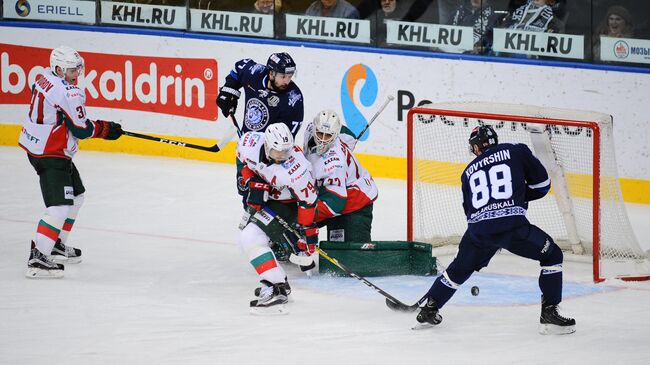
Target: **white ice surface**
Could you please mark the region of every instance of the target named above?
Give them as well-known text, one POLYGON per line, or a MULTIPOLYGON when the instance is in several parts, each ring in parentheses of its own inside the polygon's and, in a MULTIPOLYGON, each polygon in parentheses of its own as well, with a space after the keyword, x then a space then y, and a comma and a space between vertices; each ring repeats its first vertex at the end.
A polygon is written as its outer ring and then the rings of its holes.
MULTIPOLYGON (((538 267, 535 262, 503 254, 495 257, 488 268, 470 279, 442 311, 444 322, 428 331, 410 331, 415 315, 390 312, 382 297, 353 278, 306 277, 294 267, 287 267, 293 290, 289 316, 253 317, 247 308, 258 278, 236 245, 241 206, 234 189, 234 165, 81 151, 75 159, 88 192, 69 243, 84 250, 84 262, 66 267, 64 280, 29 280, 24 277, 29 242, 44 209, 36 176, 22 149, 0 146, 0 364, 307 364, 627 364, 650 364, 650 283, 625 283, 613 281, 593 285, 588 263, 566 263, 563 313, 577 318, 577 333, 566 336, 541 336, 537 332, 539 310, 538 267), (482 287, 478 298, 468 294, 472 284, 482 287)), ((379 179, 380 197, 375 206, 374 236, 375 240, 405 239, 405 190, 403 181, 379 179)), ((434 279, 429 277, 390 277, 369 279, 405 302, 412 303, 426 291, 434 279)), ((631 205, 627 206, 639 241, 647 248, 650 237, 650 206, 631 205)))

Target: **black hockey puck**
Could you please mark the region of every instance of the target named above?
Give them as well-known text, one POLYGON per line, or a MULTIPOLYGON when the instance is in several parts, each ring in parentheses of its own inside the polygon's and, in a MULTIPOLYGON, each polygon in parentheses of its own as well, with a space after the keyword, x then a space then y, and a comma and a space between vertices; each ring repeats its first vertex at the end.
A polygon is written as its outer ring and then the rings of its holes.
POLYGON ((474 285, 471 289, 471 294, 474 296, 478 296, 479 294, 479 287, 475 286, 474 285))

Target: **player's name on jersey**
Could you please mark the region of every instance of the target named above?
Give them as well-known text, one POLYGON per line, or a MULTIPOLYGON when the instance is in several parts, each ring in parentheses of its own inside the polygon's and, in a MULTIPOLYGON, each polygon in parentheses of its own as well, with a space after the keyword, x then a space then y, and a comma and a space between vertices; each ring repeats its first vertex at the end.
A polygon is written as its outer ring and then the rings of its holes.
POLYGON ((493 51, 501 52, 540 56, 545 56, 574 59, 584 59, 584 36, 565 34, 538 32, 494 28, 493 51))
POLYGON ((195 9, 190 9, 191 23, 190 30, 204 32, 265 37, 274 37, 273 19, 273 15, 234 12, 214 11, 195 9))
POLYGON ((370 21, 366 20, 346 19, 342 18, 320 17, 286 14, 286 37, 343 42, 370 44, 370 21))
POLYGON ((422 23, 406 22, 390 20, 386 20, 386 42, 390 44, 416 46, 441 49, 447 52, 455 52, 459 53, 473 49, 473 29, 470 27, 465 27, 422 23))
POLYGON ((643 63, 650 64, 650 40, 626 38, 617 38, 601 36, 600 58, 604 61, 628 62, 635 63, 643 63))
POLYGON ((3 12, 4 18, 10 18, 32 20, 63 21, 67 22, 88 23, 95 24, 96 3, 93 1, 76 1, 72 2, 64 0, 31 0, 29 1, 3 1, 3 12))
POLYGON ((186 29, 187 22, 186 11, 185 7, 162 6, 141 4, 133 4, 113 2, 101 2, 101 7, 102 13, 101 18, 101 22, 105 24, 110 24, 133 25, 141 27, 171 28, 176 29, 186 29))

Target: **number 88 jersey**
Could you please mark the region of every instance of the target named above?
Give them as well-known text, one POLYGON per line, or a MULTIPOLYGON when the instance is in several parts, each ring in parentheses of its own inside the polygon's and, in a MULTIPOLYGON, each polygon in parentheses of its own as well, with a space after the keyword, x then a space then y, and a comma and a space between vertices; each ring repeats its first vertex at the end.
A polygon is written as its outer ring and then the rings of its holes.
POLYGON ((466 167, 461 177, 463 197, 463 205, 468 223, 468 231, 474 234, 481 235, 493 234, 508 231, 514 228, 529 223, 525 216, 529 201, 543 197, 550 188, 550 182, 546 169, 525 144, 502 143, 485 150, 466 167))

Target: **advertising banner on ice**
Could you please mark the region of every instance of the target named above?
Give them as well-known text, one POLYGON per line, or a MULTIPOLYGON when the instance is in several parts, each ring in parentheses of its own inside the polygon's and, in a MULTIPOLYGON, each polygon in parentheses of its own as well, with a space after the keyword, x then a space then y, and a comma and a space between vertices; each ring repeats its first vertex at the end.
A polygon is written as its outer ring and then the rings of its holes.
POLYGON ((601 36, 601 41, 600 56, 602 61, 630 62, 633 63, 650 63, 650 40, 625 38, 617 38, 601 36))
POLYGON ((194 31, 215 33, 264 37, 268 37, 272 38, 274 36, 273 15, 247 13, 214 11, 195 9, 190 9, 191 21, 191 25, 190 30, 194 31))
POLYGON ((95 1, 76 1, 54 0, 16 0, 12 1, 3 1, 3 14, 4 18, 22 19, 29 20, 41 20, 70 22, 94 24, 96 19, 96 5, 95 1))
POLYGON ((141 27, 149 27, 164 28, 183 29, 187 29, 187 21, 186 17, 187 11, 185 7, 164 6, 131 4, 118 2, 111 2, 101 1, 101 22, 104 24, 110 24, 131 25, 141 27))
POLYGON ((584 59, 584 36, 580 35, 573 35, 528 31, 494 28, 493 50, 499 52, 552 57, 575 59, 584 59))
POLYGON ((286 37, 318 40, 370 44, 370 20, 364 20, 320 17, 286 14, 286 37))
MULTIPOLYGON (((140 56, 84 52, 81 48, 79 52, 85 61, 85 70, 78 80, 78 86, 85 90, 88 106, 145 111, 183 116, 212 121, 217 120, 217 108, 215 102, 218 85, 217 60, 211 59, 176 58, 140 56)), ((28 104, 31 96, 31 87, 39 73, 44 72, 49 63, 51 49, 4 44, 0 44, 0 104, 28 104)))
POLYGON ((405 22, 390 20, 386 20, 387 32, 387 43, 392 44, 436 48, 448 52, 461 53, 473 49, 473 27, 449 26, 445 25, 405 22))

